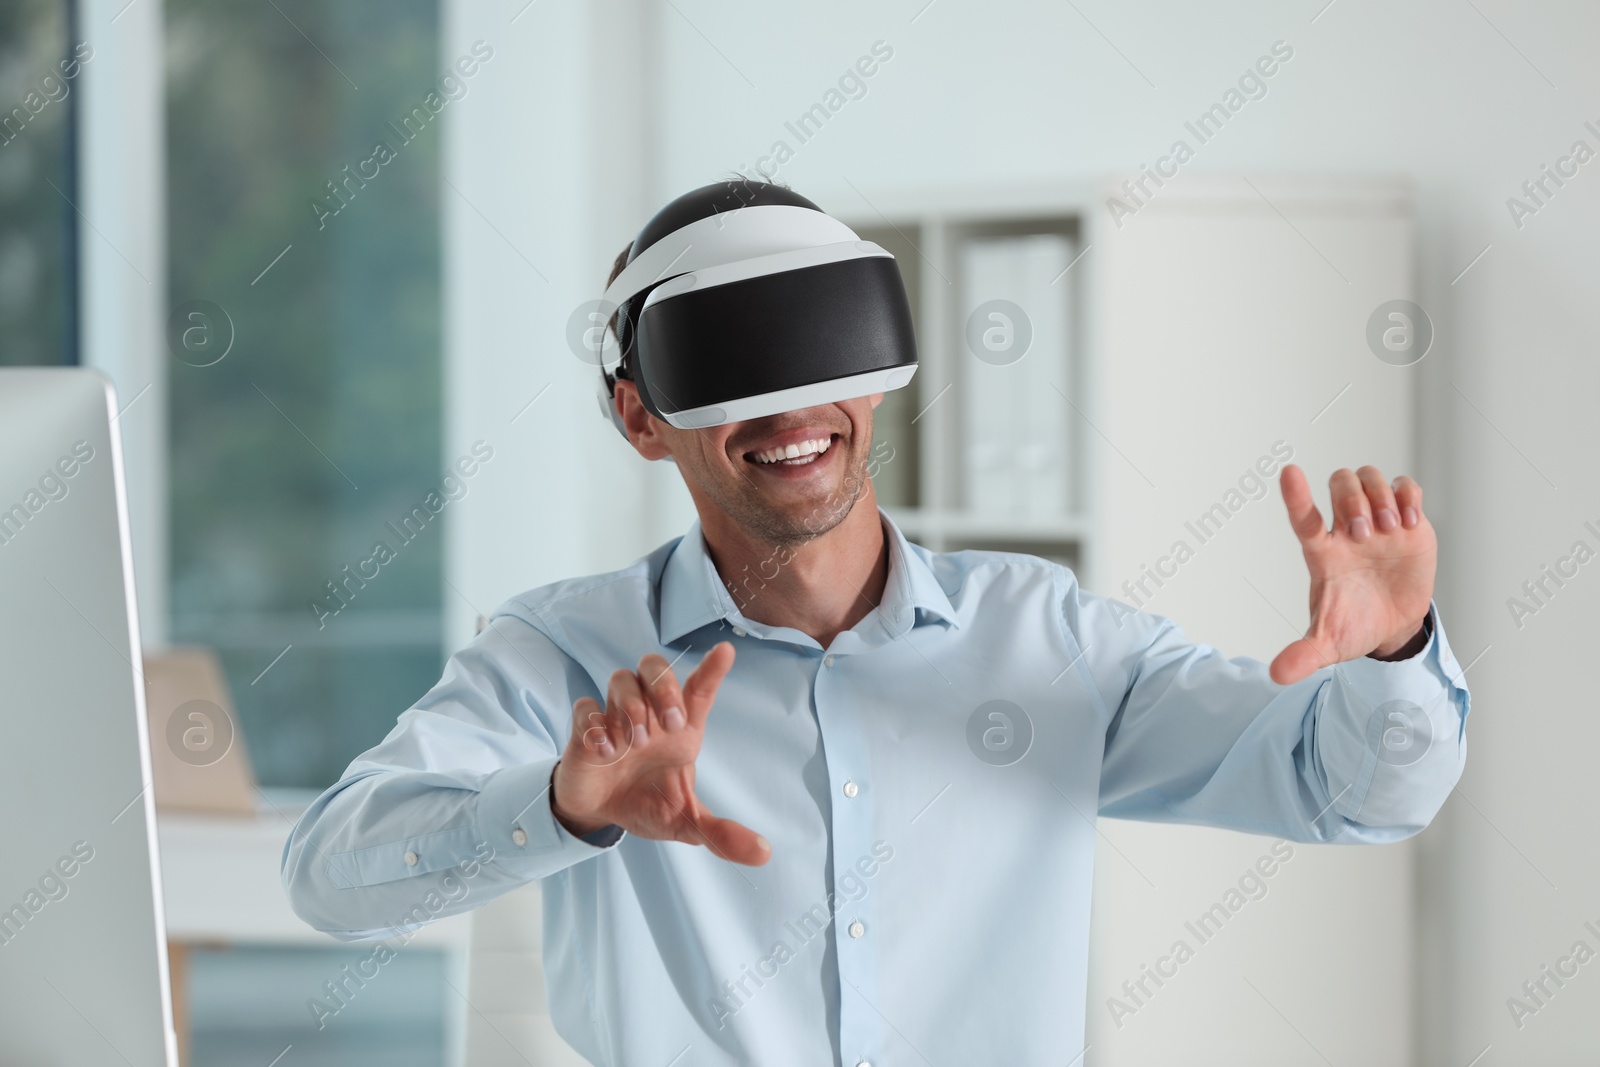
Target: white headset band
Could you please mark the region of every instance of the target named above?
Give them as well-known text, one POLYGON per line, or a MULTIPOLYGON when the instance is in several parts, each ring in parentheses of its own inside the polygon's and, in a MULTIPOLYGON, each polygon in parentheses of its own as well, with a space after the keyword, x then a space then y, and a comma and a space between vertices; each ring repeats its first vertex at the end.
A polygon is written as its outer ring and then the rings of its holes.
POLYGON ((652 290, 638 311, 640 315, 659 303, 692 290, 699 291, 727 284, 794 270, 865 258, 893 258, 891 254, 875 243, 858 240, 850 240, 838 243, 791 249, 767 255, 752 257, 677 275, 652 290))
POLYGON ((607 288, 602 298, 613 307, 669 276, 793 249, 858 240, 858 236, 846 225, 818 210, 790 205, 763 205, 740 208, 699 219, 660 239, 638 255, 607 288))

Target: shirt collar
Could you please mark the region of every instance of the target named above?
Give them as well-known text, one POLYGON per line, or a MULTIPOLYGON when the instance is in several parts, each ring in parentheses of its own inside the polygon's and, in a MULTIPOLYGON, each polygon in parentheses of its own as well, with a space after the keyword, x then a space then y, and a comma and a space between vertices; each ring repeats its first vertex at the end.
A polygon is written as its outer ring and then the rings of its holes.
MULTIPOLYGON (((701 524, 697 518, 674 548, 662 569, 658 585, 660 642, 666 646, 692 631, 720 619, 759 633, 767 628, 744 617, 719 576, 707 552, 701 524)), ((928 561, 926 548, 911 544, 881 506, 877 509, 890 546, 889 571, 881 605, 864 622, 877 619, 890 636, 898 636, 931 616, 958 627, 956 612, 928 561)), ((751 575, 752 586, 760 581, 759 576, 751 575)))

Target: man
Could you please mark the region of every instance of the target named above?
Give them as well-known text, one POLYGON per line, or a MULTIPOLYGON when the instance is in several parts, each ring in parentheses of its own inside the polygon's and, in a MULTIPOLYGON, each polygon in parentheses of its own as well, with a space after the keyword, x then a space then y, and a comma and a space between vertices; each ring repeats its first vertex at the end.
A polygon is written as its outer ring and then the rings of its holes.
MULTIPOLYGON (((627 355, 603 394, 608 412, 641 457, 675 461, 700 516, 687 534, 615 573, 564 581, 511 598, 389 735, 307 811, 285 849, 284 881, 297 912, 315 927, 348 939, 380 937, 542 879, 547 987, 559 1032, 592 1063, 623 1066, 1069 1063, 1082 1049, 1095 814, 1220 826, 1303 841, 1394 842, 1423 829, 1462 773, 1469 694, 1432 604, 1436 543, 1417 482, 1366 467, 1332 474, 1333 526, 1326 527, 1300 468, 1285 467, 1280 488, 1311 577, 1311 629, 1268 665, 1188 641, 1174 623, 1080 589, 1070 569, 1029 556, 999 552, 933 553, 908 542, 877 505, 871 480, 873 412, 882 390, 781 410, 744 399, 820 395, 750 384, 724 408, 666 394, 692 389, 734 317, 794 316, 769 338, 776 352, 830 309, 806 304, 796 280, 753 252, 840 267, 829 300, 849 302, 884 275, 881 248, 839 237, 812 203, 776 186, 737 182, 687 193, 656 215, 611 274, 631 298, 615 316, 627 355), (815 234, 776 254, 734 223, 760 215, 815 234), (695 335, 684 293, 722 300, 718 329, 695 335), (710 219, 746 244, 732 267, 711 255, 710 219), (689 273, 668 287, 657 260, 689 273), (712 289, 735 276, 753 288, 712 289), (715 423, 733 409, 764 413, 715 423), (799 302, 761 304, 763 291, 799 302)), ((900 293, 888 292, 890 308, 858 351, 885 337, 893 371, 900 293)), ((727 358, 767 368, 772 352, 735 344, 727 358)), ((832 368, 838 382, 880 381, 858 367, 832 368)))

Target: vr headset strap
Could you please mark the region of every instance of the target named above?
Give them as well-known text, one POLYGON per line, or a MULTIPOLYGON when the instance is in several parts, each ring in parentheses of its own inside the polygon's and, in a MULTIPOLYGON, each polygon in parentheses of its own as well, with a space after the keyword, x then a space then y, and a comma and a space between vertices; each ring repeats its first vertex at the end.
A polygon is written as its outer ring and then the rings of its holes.
POLYGON ((737 209, 694 221, 657 241, 638 255, 605 291, 602 299, 614 307, 661 280, 675 275, 755 257, 797 249, 860 239, 848 226, 818 210, 788 205, 761 205, 737 209))

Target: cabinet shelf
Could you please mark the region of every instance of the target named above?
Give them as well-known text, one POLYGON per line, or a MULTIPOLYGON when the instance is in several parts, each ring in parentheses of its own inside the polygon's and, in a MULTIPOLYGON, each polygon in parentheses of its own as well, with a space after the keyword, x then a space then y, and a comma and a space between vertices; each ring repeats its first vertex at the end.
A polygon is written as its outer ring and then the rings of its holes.
POLYGON ((1087 253, 1101 237, 1091 183, 1064 182, 1035 190, 925 190, 873 200, 896 206, 892 217, 874 213, 846 220, 863 238, 880 244, 895 256, 907 288, 922 365, 910 388, 887 394, 875 413, 875 484, 879 501, 910 539, 933 550, 990 549, 1035 554, 1071 565, 1082 576, 1094 564, 1097 473, 1089 461, 1089 426, 1095 418, 1094 311, 1096 256, 1087 253), (993 359, 974 349, 974 323, 998 322, 1025 339, 1019 355, 993 359))

